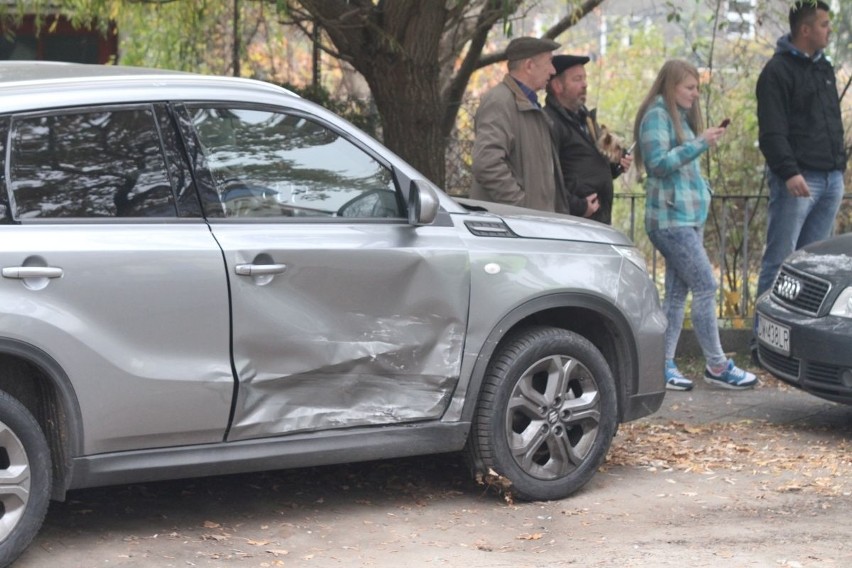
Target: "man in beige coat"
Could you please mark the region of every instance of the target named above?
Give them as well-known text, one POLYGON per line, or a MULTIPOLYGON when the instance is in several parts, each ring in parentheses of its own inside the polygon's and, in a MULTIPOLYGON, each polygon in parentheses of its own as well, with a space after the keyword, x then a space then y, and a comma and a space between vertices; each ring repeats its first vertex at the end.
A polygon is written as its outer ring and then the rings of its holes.
POLYGON ((562 193, 562 176, 552 140, 548 119, 538 102, 536 93, 544 88, 555 70, 551 62, 553 52, 560 44, 548 39, 523 37, 512 40, 506 50, 509 71, 502 81, 483 96, 475 117, 475 137, 473 153, 473 168, 474 181, 471 192, 472 199, 503 203, 546 211, 567 212, 562 193))

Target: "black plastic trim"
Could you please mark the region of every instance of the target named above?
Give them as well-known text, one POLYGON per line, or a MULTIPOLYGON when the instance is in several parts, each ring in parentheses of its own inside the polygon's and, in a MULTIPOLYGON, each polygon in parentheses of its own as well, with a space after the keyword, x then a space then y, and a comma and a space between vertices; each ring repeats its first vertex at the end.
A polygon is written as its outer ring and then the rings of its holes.
POLYGON ((483 221, 465 220, 464 223, 467 228, 473 235, 483 237, 514 238, 518 238, 518 235, 511 230, 502 220, 498 221, 483 221))
POLYGON ((427 422, 415 424, 317 432, 245 441, 125 452, 82 457, 75 460, 74 475, 70 488, 76 489, 99 486, 240 473, 278 469, 308 467, 459 451, 464 447, 470 423, 452 423, 427 422))
POLYGON ((64 493, 68 488, 73 476, 74 458, 82 453, 82 441, 83 425, 82 416, 77 398, 72 383, 60 365, 49 355, 39 348, 27 343, 14 339, 0 338, 0 353, 11 355, 25 360, 39 369, 54 383, 67 422, 63 429, 64 436, 65 454, 68 458, 66 463, 61 464, 61 468, 64 473, 64 479, 59 480, 55 479, 52 498, 56 499, 64 497, 64 493))

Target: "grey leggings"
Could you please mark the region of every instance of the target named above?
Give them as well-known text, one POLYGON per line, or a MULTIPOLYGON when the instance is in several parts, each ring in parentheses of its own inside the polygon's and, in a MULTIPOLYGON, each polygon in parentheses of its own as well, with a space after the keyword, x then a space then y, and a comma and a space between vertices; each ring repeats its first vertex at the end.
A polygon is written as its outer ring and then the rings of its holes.
POLYGON ((726 358, 721 346, 716 316, 716 297, 717 285, 710 262, 703 244, 703 227, 679 227, 649 231, 649 238, 666 260, 665 293, 663 308, 668 319, 665 341, 665 357, 673 360, 683 325, 687 295, 692 291, 691 318, 695 334, 708 365, 713 368, 725 364, 726 358))

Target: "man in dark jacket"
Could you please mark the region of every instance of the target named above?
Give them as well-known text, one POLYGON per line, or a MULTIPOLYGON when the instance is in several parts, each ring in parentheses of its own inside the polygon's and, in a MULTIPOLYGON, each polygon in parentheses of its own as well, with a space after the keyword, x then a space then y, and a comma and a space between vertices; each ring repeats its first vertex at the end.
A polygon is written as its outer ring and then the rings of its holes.
POLYGON ((552 61, 556 72, 548 83, 545 111, 550 116, 570 213, 610 224, 614 192, 613 180, 630 167, 633 157, 624 154, 617 162, 613 162, 598 149, 597 141, 602 133, 596 119, 596 110, 588 110, 585 105, 588 85, 584 66, 589 60, 587 56, 567 55, 556 55, 552 61))
POLYGON ((825 239, 831 235, 844 191, 843 173, 847 162, 840 105, 834 71, 823 51, 828 46, 831 29, 829 6, 823 1, 804 0, 794 3, 789 14, 791 32, 778 40, 775 54, 766 64, 759 77, 756 90, 758 110, 760 148, 767 162, 770 194, 766 243, 758 283, 758 296, 770 288, 784 259, 795 250, 813 242, 825 239))

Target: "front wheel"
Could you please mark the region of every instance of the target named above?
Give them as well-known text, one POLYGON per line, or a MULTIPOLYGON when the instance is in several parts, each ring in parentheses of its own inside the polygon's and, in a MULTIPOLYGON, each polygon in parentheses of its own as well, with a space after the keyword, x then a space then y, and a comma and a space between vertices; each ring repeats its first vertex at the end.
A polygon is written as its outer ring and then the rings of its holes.
POLYGON ((49 450, 39 424, 25 407, 7 393, 0 391, 0 567, 8 566, 26 549, 40 528, 48 507, 51 483, 51 462, 49 450))
POLYGON ((609 366, 598 349, 585 338, 573 332, 557 328, 536 326, 522 331, 508 338, 495 354, 487 370, 467 447, 468 455, 478 473, 488 473, 491 469, 512 484, 509 489, 515 497, 528 500, 550 500, 565 498, 586 484, 604 460, 617 426, 617 405, 614 380, 609 366))

